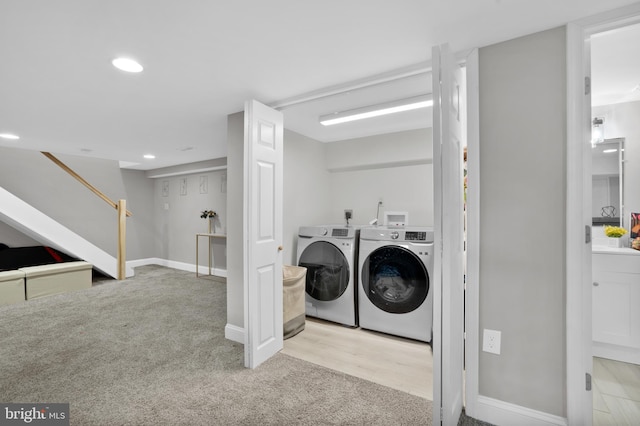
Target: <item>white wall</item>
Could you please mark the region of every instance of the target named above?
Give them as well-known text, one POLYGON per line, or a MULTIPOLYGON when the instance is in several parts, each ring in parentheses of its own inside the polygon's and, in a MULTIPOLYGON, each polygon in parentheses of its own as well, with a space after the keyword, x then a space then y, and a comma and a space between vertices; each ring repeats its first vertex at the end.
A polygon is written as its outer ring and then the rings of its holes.
POLYGON ((41 245, 40 243, 34 240, 28 236, 16 230, 10 226, 0 221, 0 242, 10 247, 25 247, 30 246, 41 245))
POLYGON ((297 238, 299 226, 327 223, 329 207, 333 202, 333 195, 330 190, 330 178, 329 173, 326 169, 326 153, 325 144, 285 129, 284 136, 284 200, 283 229, 284 264, 297 265, 297 238))
POLYGON ((383 205, 380 210, 379 224, 383 224, 383 211, 405 211, 409 213, 409 224, 417 226, 433 226, 433 179, 432 156, 432 129, 421 129, 348 140, 326 144, 327 154, 327 168, 330 172, 330 201, 327 206, 327 223, 344 223, 344 209, 353 209, 353 217, 350 223, 354 225, 365 225, 376 217, 378 200, 383 199, 383 205))
POLYGON ((227 128, 227 177, 228 181, 227 194, 227 209, 229 213, 227 223, 227 328, 231 328, 244 329, 244 279, 243 256, 244 234, 243 227, 244 195, 244 112, 228 115, 227 128))
POLYGON ((501 356, 482 352, 482 338, 479 343, 479 395, 566 418, 565 395, 566 388, 565 329, 565 283, 566 89, 566 30, 558 28, 482 48, 479 52, 480 102, 480 283, 480 331, 485 328, 501 331, 501 356))
POLYGON ((628 228, 630 221, 630 212, 640 212, 640 191, 638 191, 638 182, 640 182, 640 101, 594 107, 591 115, 605 118, 604 126, 606 139, 623 137, 625 140, 625 165, 623 181, 625 186, 624 191, 624 205, 625 203, 624 220, 625 226, 628 228))
MULTIPOLYGON (((207 172, 152 179, 154 183, 153 196, 155 219, 155 237, 156 257, 189 264, 195 264, 195 234, 208 232, 208 221, 199 217, 203 210, 215 210, 219 218, 215 221, 217 234, 226 232, 227 222, 227 203, 226 184, 222 184, 226 177, 226 170, 207 172), (186 182, 186 193, 183 193, 183 182, 186 182), (205 180, 206 185, 201 188, 201 180, 205 180)), ((226 240, 212 239, 214 267, 220 270, 226 270, 226 240)), ((207 265, 207 238, 200 238, 200 256, 199 265, 207 265)))

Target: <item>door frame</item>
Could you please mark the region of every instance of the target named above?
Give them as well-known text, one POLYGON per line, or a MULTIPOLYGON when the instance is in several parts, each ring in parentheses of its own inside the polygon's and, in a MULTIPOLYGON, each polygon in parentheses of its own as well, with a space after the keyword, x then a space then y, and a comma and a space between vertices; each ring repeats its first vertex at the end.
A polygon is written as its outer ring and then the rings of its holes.
POLYGON ((585 81, 590 75, 590 37, 594 34, 629 25, 640 23, 640 3, 616 9, 567 24, 567 164, 566 261, 566 346, 567 418, 568 424, 592 425, 592 393, 585 389, 585 373, 592 374, 592 346, 591 323, 592 317, 591 294, 591 243, 585 243, 585 229, 591 226, 590 210, 591 196, 590 125, 591 110, 590 96, 585 96, 585 81))

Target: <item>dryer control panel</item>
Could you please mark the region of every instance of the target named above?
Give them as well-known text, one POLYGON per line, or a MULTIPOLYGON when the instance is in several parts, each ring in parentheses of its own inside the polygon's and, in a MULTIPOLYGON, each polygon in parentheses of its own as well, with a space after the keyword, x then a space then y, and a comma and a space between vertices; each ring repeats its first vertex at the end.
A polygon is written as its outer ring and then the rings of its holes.
POLYGON ((426 241, 427 237, 427 233, 426 232, 414 231, 406 231, 405 234, 405 241, 426 241))

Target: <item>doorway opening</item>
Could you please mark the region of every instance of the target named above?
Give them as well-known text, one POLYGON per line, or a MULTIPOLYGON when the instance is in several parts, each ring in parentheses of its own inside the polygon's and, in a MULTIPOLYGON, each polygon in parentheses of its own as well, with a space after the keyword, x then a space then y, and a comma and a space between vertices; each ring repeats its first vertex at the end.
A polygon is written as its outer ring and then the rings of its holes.
POLYGON ((592 390, 593 358, 593 313, 592 246, 592 186, 591 141, 592 137, 591 74, 591 43, 598 34, 640 23, 640 5, 635 4, 571 23, 567 26, 568 54, 567 80, 568 84, 567 116, 568 120, 567 167, 567 229, 566 260, 567 276, 566 299, 567 325, 567 416, 570 423, 591 424, 594 419, 594 403, 592 390))
MULTIPOLYGON (((431 141, 431 108, 423 109, 328 127, 319 124, 319 117, 333 111, 356 108, 431 93, 431 76, 425 66, 398 73, 399 78, 376 82, 365 87, 341 88, 330 95, 282 108, 285 124, 285 263, 296 264, 298 254, 298 231, 301 226, 328 225, 346 225, 345 210, 353 212, 348 225, 359 228, 384 223, 384 211, 404 211, 409 213, 409 226, 433 227, 433 191, 431 141)), ((346 327, 320 318, 307 317, 305 331, 284 342, 284 353, 431 400, 433 399, 431 346, 425 342, 367 329, 346 327)), ((361 272, 357 256, 353 261, 356 276, 353 284, 357 293, 361 272)))
POLYGON ((640 209, 640 197, 633 189, 633 169, 640 166, 640 124, 637 119, 640 114, 640 82, 637 77, 640 73, 640 62, 631 51, 640 37, 640 24, 633 24, 590 35, 592 88, 591 105, 592 139, 592 235, 592 256, 593 406, 593 424, 598 425, 640 422, 640 325, 640 315, 634 302, 640 295, 637 285, 640 279, 640 251, 630 250, 631 242, 637 235, 632 226, 632 214, 640 209))

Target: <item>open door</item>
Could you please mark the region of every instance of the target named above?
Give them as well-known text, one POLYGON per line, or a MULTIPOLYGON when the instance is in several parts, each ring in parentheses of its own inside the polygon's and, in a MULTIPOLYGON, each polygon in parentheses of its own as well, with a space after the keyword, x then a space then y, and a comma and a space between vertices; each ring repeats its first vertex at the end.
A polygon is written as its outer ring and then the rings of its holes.
POLYGON ((283 201, 283 118, 282 113, 253 100, 245 103, 244 156, 245 207, 243 220, 246 237, 244 251, 244 283, 245 367, 255 368, 282 349, 283 345, 282 257, 283 201))
POLYGON ((463 399, 464 318, 463 221, 463 129, 464 90, 462 72, 447 44, 434 47, 432 51, 433 71, 433 138, 435 242, 434 271, 434 317, 433 334, 434 410, 433 415, 434 425, 456 425, 461 414, 463 399))

